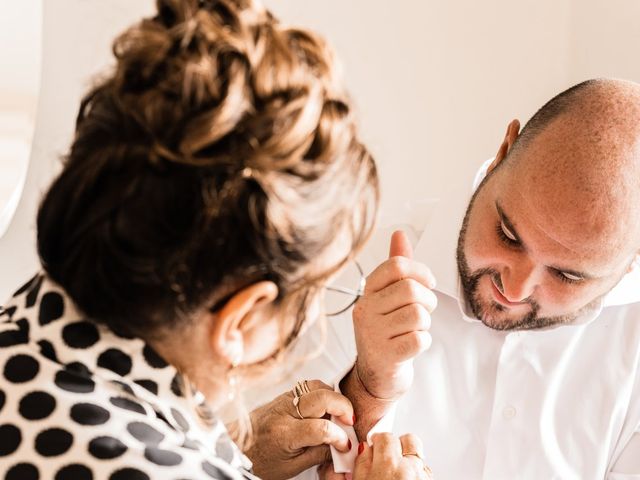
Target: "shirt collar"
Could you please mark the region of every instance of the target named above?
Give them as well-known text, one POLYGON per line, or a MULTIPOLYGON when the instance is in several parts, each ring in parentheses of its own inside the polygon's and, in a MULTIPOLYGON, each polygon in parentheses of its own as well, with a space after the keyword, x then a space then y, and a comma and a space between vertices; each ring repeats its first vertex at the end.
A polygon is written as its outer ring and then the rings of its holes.
MULTIPOLYGON (((415 251, 415 258, 424 263, 432 270, 438 282, 437 290, 459 301, 461 311, 464 317, 471 321, 477 321, 462 300, 456 258, 456 252, 459 232, 469 202, 460 203, 457 194, 466 190, 463 185, 453 185, 449 190, 451 194, 450 198, 432 199, 433 208, 429 215, 429 220, 420 236, 415 251)), ((604 307, 625 305, 640 302, 640 262, 635 261, 632 267, 631 271, 625 275, 617 285, 604 297, 600 305, 595 309, 577 318, 572 325, 589 323, 595 319, 604 307)), ((476 190, 486 175, 489 165, 493 162, 492 158, 485 161, 474 177, 472 193, 476 190)))

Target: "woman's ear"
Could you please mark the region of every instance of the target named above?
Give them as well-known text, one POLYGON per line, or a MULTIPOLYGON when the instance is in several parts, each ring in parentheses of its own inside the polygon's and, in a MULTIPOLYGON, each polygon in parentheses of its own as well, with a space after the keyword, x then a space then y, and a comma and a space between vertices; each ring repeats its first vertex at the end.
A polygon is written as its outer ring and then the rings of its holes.
POLYGON ((502 143, 499 148, 494 160, 488 168, 486 173, 489 173, 495 169, 506 157, 516 140, 519 134, 520 130, 520 124, 518 120, 514 118, 509 124, 504 138, 502 143))
POLYGON ((278 287, 272 281, 263 281, 251 285, 234 294, 220 310, 211 316, 210 342, 215 353, 228 362, 230 366, 235 367, 243 361, 246 339, 246 332, 248 328, 246 320, 266 304, 272 303, 278 297, 278 287))

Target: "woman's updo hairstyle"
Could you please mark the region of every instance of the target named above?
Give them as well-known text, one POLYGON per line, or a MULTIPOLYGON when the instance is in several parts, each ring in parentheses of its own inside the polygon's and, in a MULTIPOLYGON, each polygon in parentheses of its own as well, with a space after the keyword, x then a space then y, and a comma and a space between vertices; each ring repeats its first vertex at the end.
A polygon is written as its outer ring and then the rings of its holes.
POLYGON ((310 31, 283 26, 256 0, 157 0, 157 16, 142 21, 116 39, 113 48, 117 63, 114 71, 83 99, 79 112, 75 137, 62 171, 45 196, 38 214, 38 249, 44 267, 87 315, 121 332, 148 337, 180 325, 202 308, 214 308, 239 289, 261 280, 273 280, 279 287, 281 308, 294 309, 296 324, 283 326, 285 346, 297 335, 303 322, 306 304, 327 278, 360 248, 372 230, 378 203, 378 182, 374 161, 358 137, 351 106, 337 75, 331 52, 322 39, 310 31), (350 251, 328 268, 311 268, 339 237, 350 251))

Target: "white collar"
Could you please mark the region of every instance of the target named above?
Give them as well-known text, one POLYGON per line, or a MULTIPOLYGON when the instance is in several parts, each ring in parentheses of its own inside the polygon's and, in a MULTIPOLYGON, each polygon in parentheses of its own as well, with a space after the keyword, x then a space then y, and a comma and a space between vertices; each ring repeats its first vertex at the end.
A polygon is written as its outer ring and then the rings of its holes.
MULTIPOLYGON (((464 316, 469 317, 467 310, 462 304, 459 286, 459 280, 456 259, 456 251, 459 231, 467 208, 467 204, 461 204, 454 197, 447 199, 437 199, 432 202, 434 206, 430 213, 428 222, 420 236, 419 240, 415 249, 415 258, 429 266, 438 281, 437 290, 459 301, 464 316)), ((602 307, 617 306, 640 302, 640 262, 634 262, 632 270, 624 276, 621 280, 604 298, 600 309, 576 320, 573 325, 587 323, 596 318, 602 307)), ((493 159, 488 159, 481 167, 476 174, 473 183, 473 192, 478 187, 486 175, 487 170, 493 159)), ((452 194, 465 190, 461 188, 453 188, 449 190, 452 194)))

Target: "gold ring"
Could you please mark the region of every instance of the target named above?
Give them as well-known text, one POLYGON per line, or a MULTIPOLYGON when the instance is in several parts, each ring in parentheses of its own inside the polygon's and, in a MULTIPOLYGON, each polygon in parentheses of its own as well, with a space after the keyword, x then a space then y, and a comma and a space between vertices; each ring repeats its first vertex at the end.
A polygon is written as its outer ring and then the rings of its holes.
POLYGON ((303 381, 298 381, 292 390, 294 396, 292 400, 293 404, 300 419, 306 419, 301 413, 299 408, 299 404, 301 397, 311 391, 308 385, 307 379, 303 381))
POLYGON ((433 473, 431 469, 426 465, 424 457, 418 452, 407 452, 402 454, 404 456, 402 457, 409 456, 414 456, 420 460, 423 464, 423 469, 430 479, 433 473))
POLYGON ((414 456, 421 460, 423 462, 424 462, 424 458, 423 457, 420 453, 416 452, 403 452, 402 456, 414 456))
POLYGON ((305 418, 301 413, 299 407, 300 396, 294 396, 293 400, 293 404, 300 419, 305 419, 305 418))

